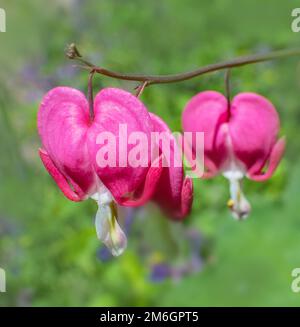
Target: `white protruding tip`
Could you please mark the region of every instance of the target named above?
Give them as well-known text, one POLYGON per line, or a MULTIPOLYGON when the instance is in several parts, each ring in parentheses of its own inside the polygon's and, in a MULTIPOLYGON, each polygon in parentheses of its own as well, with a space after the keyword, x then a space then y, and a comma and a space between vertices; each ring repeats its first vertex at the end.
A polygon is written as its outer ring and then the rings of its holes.
POLYGON ((229 178, 230 186, 230 190, 231 198, 228 202, 227 205, 231 211, 234 218, 238 220, 243 220, 247 218, 251 210, 251 206, 242 191, 241 184, 241 179, 232 178, 230 180, 229 178))
POLYGON ((117 210, 116 206, 114 202, 102 204, 98 202, 99 207, 96 215, 95 222, 96 230, 98 238, 102 241, 111 252, 113 256, 118 256, 123 253, 127 246, 127 238, 125 234, 118 223, 117 218, 117 210))

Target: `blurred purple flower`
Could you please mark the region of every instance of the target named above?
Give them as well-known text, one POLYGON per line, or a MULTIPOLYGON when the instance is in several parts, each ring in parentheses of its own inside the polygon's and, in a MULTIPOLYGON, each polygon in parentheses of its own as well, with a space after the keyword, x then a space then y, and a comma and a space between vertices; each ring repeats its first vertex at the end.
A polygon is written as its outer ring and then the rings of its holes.
POLYGON ((107 247, 103 246, 102 245, 99 249, 98 247, 97 253, 97 257, 100 261, 105 262, 106 262, 110 261, 113 257, 111 253, 107 247))
POLYGON ((153 282, 160 282, 168 278, 170 278, 175 281, 178 281, 186 276, 199 272, 203 266, 203 259, 201 253, 202 237, 198 230, 194 229, 188 229, 185 233, 185 240, 188 242, 189 250, 186 261, 183 262, 179 265, 172 265, 166 262, 160 262, 159 264, 155 264, 150 267, 151 271, 150 278, 153 282))
POLYGON ((165 280, 167 278, 171 276, 171 272, 172 268, 167 264, 165 263, 160 263, 152 266, 150 277, 150 280, 154 282, 161 282, 165 280))

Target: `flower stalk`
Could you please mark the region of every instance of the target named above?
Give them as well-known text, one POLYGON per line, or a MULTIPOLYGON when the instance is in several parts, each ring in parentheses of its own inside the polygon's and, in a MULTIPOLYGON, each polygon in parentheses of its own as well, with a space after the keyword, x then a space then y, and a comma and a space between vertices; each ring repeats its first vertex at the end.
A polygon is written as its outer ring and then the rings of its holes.
POLYGON ((93 87, 93 79, 95 72, 93 69, 90 72, 88 82, 88 96, 89 108, 90 118, 92 122, 94 119, 94 104, 93 87))
POLYGON ((117 79, 140 82, 147 82, 146 86, 157 84, 163 84, 181 82, 206 74, 221 70, 233 68, 251 64, 253 64, 273 60, 296 56, 300 56, 300 48, 291 49, 287 49, 270 52, 261 54, 257 54, 239 57, 229 60, 201 67, 195 70, 177 74, 163 75, 152 75, 130 74, 117 72, 100 67, 97 66, 83 58, 75 44, 73 43, 68 46, 65 52, 66 55, 69 59, 76 60, 82 64, 82 68, 88 69, 89 71, 93 70, 97 73, 105 76, 117 79))

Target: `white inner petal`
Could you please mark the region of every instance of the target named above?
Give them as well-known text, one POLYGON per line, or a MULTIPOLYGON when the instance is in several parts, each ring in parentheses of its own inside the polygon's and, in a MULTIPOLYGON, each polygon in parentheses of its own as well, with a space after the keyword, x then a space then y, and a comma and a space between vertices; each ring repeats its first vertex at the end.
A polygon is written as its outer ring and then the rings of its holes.
POLYGON ((123 253, 127 246, 127 239, 119 224, 118 225, 116 207, 115 203, 111 202, 110 204, 99 204, 98 202, 99 207, 96 215, 95 222, 96 230, 98 238, 104 243, 114 256, 118 256, 123 253))
POLYGON ((251 206, 244 194, 242 190, 242 180, 244 176, 244 173, 242 169, 238 167, 234 161, 231 161, 230 165, 226 166, 230 169, 224 169, 223 176, 229 180, 230 186, 230 199, 228 202, 228 206, 230 209, 234 218, 238 219, 238 220, 247 218, 247 217, 251 210, 251 206))
POLYGON ((93 199, 97 202, 98 208, 95 219, 95 224, 97 236, 106 246, 111 252, 113 256, 118 256, 123 253, 127 246, 127 239, 125 234, 122 230, 118 222, 117 211, 117 206, 111 194, 99 180, 98 192, 93 194, 91 197, 93 199))
POLYGON ((226 125, 223 125, 223 132, 225 136, 226 145, 228 153, 228 159, 222 168, 223 176, 229 180, 230 186, 230 194, 231 198, 228 202, 228 206, 230 209, 234 218, 238 219, 238 220, 246 218, 251 210, 250 204, 243 193, 241 185, 242 184, 242 180, 247 170, 243 163, 238 160, 235 155, 232 142, 229 131, 229 127, 227 123, 226 125))

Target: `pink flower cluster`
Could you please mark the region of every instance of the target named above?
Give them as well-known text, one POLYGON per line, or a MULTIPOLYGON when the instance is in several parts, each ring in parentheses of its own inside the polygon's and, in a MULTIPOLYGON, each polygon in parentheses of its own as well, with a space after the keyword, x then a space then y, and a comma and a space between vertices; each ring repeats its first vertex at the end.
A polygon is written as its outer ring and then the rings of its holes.
MULTIPOLYGON (((168 136, 170 143, 170 153, 176 153, 179 146, 167 125, 161 118, 150 112, 137 97, 123 90, 115 88, 105 88, 98 93, 94 102, 94 119, 90 118, 88 101, 81 91, 67 87, 57 87, 48 92, 41 103, 38 115, 38 129, 42 144, 39 155, 45 167, 66 197, 73 201, 82 201, 90 197, 97 202, 99 208, 96 215, 96 230, 98 236, 111 251, 113 255, 120 255, 126 247, 127 239, 118 222, 117 206, 141 206, 150 201, 155 201, 172 219, 181 220, 189 214, 193 199, 193 184, 191 178, 185 176, 183 167, 172 164, 163 166, 164 152, 160 142, 146 150, 145 157, 149 158, 148 164, 138 165, 140 158, 136 157, 136 164, 127 165, 122 162, 135 145, 126 143, 116 151, 116 166, 99 166, 96 160, 102 145, 97 140, 99 133, 108 132, 120 139, 119 126, 126 124, 128 133, 140 132, 151 143, 151 132, 162 132, 168 136), (154 163, 151 159, 154 150, 158 154, 154 163)), ((198 94, 189 101, 183 113, 183 130, 194 135, 199 132, 204 133, 204 145, 200 146, 192 139, 183 151, 191 154, 187 157, 192 163, 192 157, 204 151, 204 177, 212 177, 220 173, 230 180, 231 199, 227 202, 235 217, 240 218, 246 217, 250 210, 250 205, 241 190, 241 181, 244 176, 257 181, 268 179, 274 172, 283 154, 285 145, 284 139, 276 140, 279 129, 279 120, 276 110, 268 100, 254 93, 244 93, 237 95, 229 106, 227 100, 223 95, 213 91, 207 91, 198 94), (264 171, 265 166, 269 167, 264 171)))

